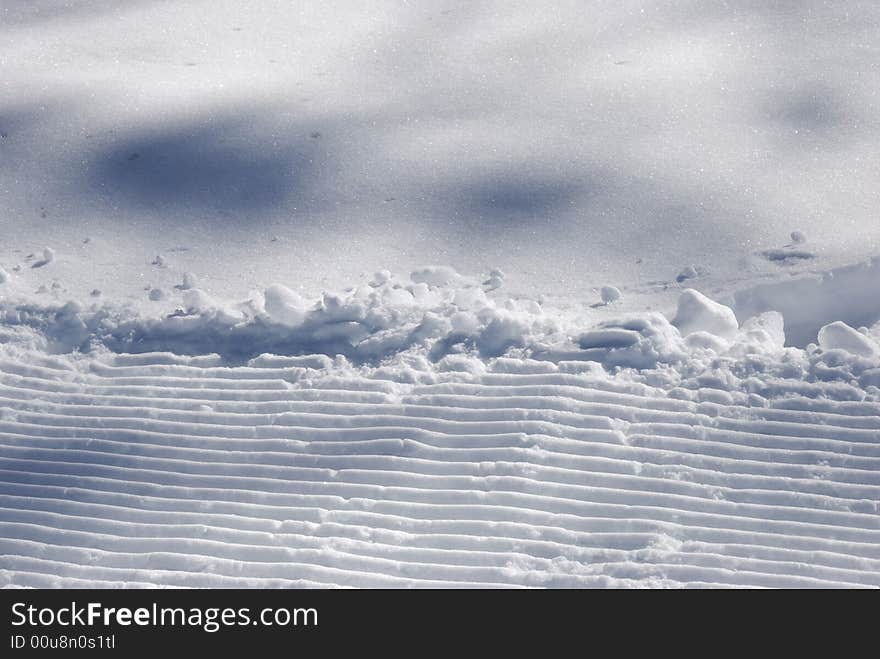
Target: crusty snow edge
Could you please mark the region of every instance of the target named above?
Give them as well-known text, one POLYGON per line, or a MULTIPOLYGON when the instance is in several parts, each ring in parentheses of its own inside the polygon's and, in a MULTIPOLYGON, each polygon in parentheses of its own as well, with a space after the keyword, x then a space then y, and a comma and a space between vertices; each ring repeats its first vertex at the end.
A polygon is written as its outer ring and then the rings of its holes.
POLYGON ((491 358, 507 354, 547 361, 573 360, 597 362, 607 368, 653 369, 661 365, 691 369, 718 359, 742 359, 749 355, 759 355, 781 364, 833 361, 825 375, 837 372, 874 380, 880 357, 880 327, 855 329, 838 320, 819 331, 818 342, 803 349, 785 347, 784 317, 771 310, 739 322, 732 310, 695 290, 683 289, 673 321, 658 312, 621 314, 598 322, 581 314, 549 308, 533 300, 505 299, 497 294, 501 273, 480 284, 446 267, 428 267, 415 272, 407 279, 400 279, 383 270, 368 283, 339 293, 326 293, 312 300, 278 283, 237 303, 218 301, 196 287, 181 290, 181 305, 170 313, 151 318, 108 303, 46 305, 7 301, 0 303, 3 339, 54 352, 109 350, 118 353, 163 352, 194 355, 217 354, 230 363, 242 363, 261 354, 342 356, 355 363, 378 363, 406 350, 422 351, 434 362, 450 355, 465 353, 491 358))

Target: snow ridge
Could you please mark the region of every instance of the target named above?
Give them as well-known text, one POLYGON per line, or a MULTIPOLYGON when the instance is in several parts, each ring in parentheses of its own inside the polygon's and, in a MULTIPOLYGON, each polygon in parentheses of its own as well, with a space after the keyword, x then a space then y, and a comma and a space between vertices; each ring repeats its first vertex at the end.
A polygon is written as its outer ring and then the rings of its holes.
MULTIPOLYGON (((245 301, 219 301, 198 288, 180 286, 180 304, 154 315, 108 302, 41 304, 28 300, 0 299, 0 338, 56 352, 109 350, 118 353, 163 352, 194 355, 219 353, 228 363, 242 363, 261 354, 343 356, 357 363, 377 363, 411 349, 426 350, 433 361, 457 352, 475 350, 484 358, 497 357, 512 349, 535 358, 592 360, 611 368, 654 368, 660 363, 676 366, 705 362, 705 357, 756 353, 782 355, 786 340, 788 317, 752 304, 753 317, 743 315, 750 309, 745 300, 769 299, 766 293, 737 295, 741 324, 732 310, 693 289, 683 289, 673 321, 657 312, 605 314, 602 320, 576 312, 549 307, 536 300, 506 298, 497 290, 504 281, 497 270, 483 284, 460 275, 450 268, 434 266, 415 271, 408 279, 400 279, 382 270, 367 284, 310 299, 278 283, 251 294, 245 301)), ((880 323, 874 328, 849 329, 849 352, 871 358, 880 339, 880 323)), ((860 287, 874 287, 877 271, 861 269, 860 287)), ((824 335, 842 337, 850 326, 840 323, 829 328, 824 335)), ((812 280, 795 280, 790 285, 799 286, 812 280)), ((804 345, 808 352, 816 345, 804 345)))
POLYGON ((795 396, 780 386, 768 397, 752 391, 723 391, 690 379, 666 389, 599 373, 585 364, 456 356, 432 366, 414 357, 373 369, 309 359, 270 357, 235 368, 164 354, 5 359, 0 364, 0 564, 5 585, 336 586, 873 586, 880 586, 880 401, 831 402, 820 384, 802 386, 795 396))

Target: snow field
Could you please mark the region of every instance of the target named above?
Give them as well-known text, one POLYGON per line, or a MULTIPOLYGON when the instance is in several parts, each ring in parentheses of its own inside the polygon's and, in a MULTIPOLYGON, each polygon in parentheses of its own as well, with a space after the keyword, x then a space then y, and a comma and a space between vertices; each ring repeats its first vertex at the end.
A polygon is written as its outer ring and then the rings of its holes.
POLYGON ((31 294, 54 276, 79 300, 98 287, 108 299, 147 300, 143 286, 169 290, 190 270, 209 294, 241 296, 275 282, 295 282, 310 290, 342 286, 381 267, 404 272, 438 259, 466 273, 499 266, 509 289, 528 296, 576 290, 586 282, 615 285, 624 295, 614 306, 642 310, 680 275, 697 280, 703 293, 816 267, 825 270, 880 253, 876 197, 880 173, 875 164, 880 142, 880 69, 875 48, 878 2, 783 2, 706 0, 693 8, 671 0, 510 4, 499 0, 427 3, 263 0, 258 8, 242 0, 170 2, 0 1, 0 58, 4 63, 0 119, 1 266, 20 266, 31 294), (47 246, 58 253, 47 267, 30 269, 47 246))
POLYGON ((151 340, 124 344, 130 348, 171 340, 175 334, 97 311, 19 310, 0 350, 0 577, 6 586, 198 586, 515 587, 683 586, 824 587, 880 586, 880 377, 879 355, 860 350, 876 340, 839 322, 822 329, 819 345, 786 349, 782 315, 767 312, 737 326, 729 309, 693 291, 684 291, 673 325, 658 313, 631 316, 576 334, 562 318, 520 300, 517 311, 487 299, 481 287, 447 270, 414 273, 410 285, 379 275, 367 291, 314 303, 278 285, 265 292, 265 307, 250 318, 239 308, 216 306, 195 288, 192 315, 204 348, 242 324, 269 336, 324 336, 327 355, 266 354, 234 362, 219 354, 118 353, 107 349, 134 327, 151 340), (72 328, 90 334, 89 353, 48 351, 72 328), (329 352, 341 336, 327 329, 342 323, 349 356, 329 352))
POLYGON ((880 414, 880 224, 876 219, 880 109, 876 2, 643 2, 473 3, 245 2, 241 0, 1 2, 0 219, 5 247, 0 256, 0 583, 10 586, 878 586, 880 414))

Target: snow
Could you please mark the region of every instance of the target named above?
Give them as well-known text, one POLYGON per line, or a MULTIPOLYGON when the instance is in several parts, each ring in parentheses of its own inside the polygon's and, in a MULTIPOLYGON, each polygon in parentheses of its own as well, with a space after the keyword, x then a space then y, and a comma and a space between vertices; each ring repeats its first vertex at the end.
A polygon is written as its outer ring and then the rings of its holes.
POLYGON ((606 329, 599 329, 586 332, 578 340, 580 347, 585 349, 601 347, 610 348, 622 348, 630 346, 638 342, 641 337, 639 333, 634 331, 618 328, 610 328, 606 329))
POLYGON ((504 282, 504 273, 498 269, 492 269, 489 274, 489 278, 483 282, 483 285, 487 291, 495 290, 501 287, 504 282))
POLYGON ((182 279, 182 283, 174 287, 182 290, 188 290, 193 289, 197 287, 197 278, 193 273, 189 272, 184 272, 182 279))
POLYGON ((51 263, 55 260, 55 251, 48 247, 47 247, 42 250, 42 258, 39 260, 33 262, 31 266, 33 268, 41 268, 51 263))
POLYGON ((650 2, 467 3, 325 2, 0 2, 0 108, 0 586, 370 587, 879 587, 880 579, 880 224, 877 219, 880 77, 875 47, 878 3, 650 2))
POLYGON ((824 326, 819 330, 818 337, 819 346, 825 350, 842 350, 851 354, 869 358, 875 358, 880 356, 880 345, 869 337, 859 332, 841 321, 837 321, 824 326))
POLYGON ((740 329, 740 335, 750 346, 754 350, 758 350, 761 345, 767 350, 778 352, 784 347, 786 339, 785 330, 785 320, 781 313, 774 311, 770 311, 759 314, 745 321, 740 329))
POLYGON ((685 289, 679 299, 676 315, 672 322, 679 330, 685 336, 695 332, 705 332, 716 335, 722 338, 732 338, 736 333, 739 327, 735 314, 731 309, 710 299, 694 289, 685 289))
MULTIPOLYGON (((521 298, 488 296, 478 278, 456 274, 456 284, 431 286, 389 273, 385 280, 307 298, 282 284, 274 284, 239 301, 218 299, 199 288, 162 290, 152 311, 142 312, 98 296, 87 303, 72 301, 65 303, 7 299, 0 302, 0 323, 28 335, 31 344, 60 352, 106 350, 121 353, 160 351, 191 355, 214 354, 233 364, 267 353, 279 355, 325 354, 330 357, 343 356, 357 364, 376 364, 414 350, 434 362, 449 355, 471 351, 484 360, 511 353, 554 362, 588 359, 609 369, 689 368, 719 360, 742 360, 760 355, 780 362, 779 370, 789 369, 791 377, 815 377, 816 369, 803 366, 809 359, 824 363, 823 351, 845 350, 862 359, 876 356, 866 348, 880 341, 880 323, 844 333, 836 323, 812 339, 819 342, 795 350, 788 346, 788 319, 778 311, 763 311, 738 323, 731 309, 691 289, 682 290, 674 319, 658 312, 608 314, 606 309, 589 304, 582 310, 521 298)), ((858 378, 866 367, 864 363, 844 361, 833 365, 858 378)))
POLYGON ((266 312, 272 320, 293 327, 301 325, 306 317, 306 303, 300 295, 286 287, 277 284, 269 287, 265 293, 265 308, 266 312))
POLYGON ((607 305, 620 300, 622 296, 620 290, 613 286, 603 286, 600 291, 600 295, 603 303, 607 305))
MULTIPOLYGON (((8 586, 130 585, 244 587, 587 587, 612 586, 877 587, 880 583, 880 482, 877 477, 880 389, 854 389, 852 376, 792 377, 787 361, 809 369, 829 356, 802 352, 787 359, 758 352, 745 359, 689 361, 672 368, 607 371, 591 361, 537 360, 519 355, 487 359, 466 351, 434 361, 407 349, 377 365, 356 365, 341 357, 264 355, 232 367, 220 356, 107 352, 48 354, 20 338, 0 344, 0 382, 4 414, 0 420, 0 581, 8 586)), ((850 358, 849 368, 879 373, 876 354, 867 364, 850 358)))
MULTIPOLYGON (((194 0, 181 7, 161 2, 23 3, 4 1, 0 57, 5 62, 0 115, 4 247, 0 259, 8 270, 22 255, 51 246, 61 256, 52 268, 74 297, 84 298, 97 284, 110 299, 149 306, 139 290, 146 283, 169 290, 188 270, 209 295, 238 298, 277 281, 312 292, 349 285, 384 267, 402 273, 433 262, 475 275, 500 268, 509 292, 535 298, 610 283, 622 291, 627 311, 675 301, 663 291, 689 263, 712 264, 700 290, 718 297, 759 278, 785 279, 791 271, 826 271, 877 255, 880 236, 874 196, 880 174, 871 164, 880 144, 880 73, 871 44, 880 12, 877 3, 728 3, 712 0, 691 11, 672 1, 558 2, 551 11, 536 4, 444 2, 417 8, 394 2, 263 2, 258 10, 241 0, 194 0), (759 255, 788 241, 793 228, 808 236, 813 259, 796 259, 784 267, 759 255), (167 266, 150 274, 143 267, 159 254, 167 266)), ((26 284, 34 290, 43 282, 32 271, 26 284)))
POLYGON ((839 320, 856 327, 869 326, 880 320, 880 297, 877 293, 880 288, 880 258, 873 258, 828 271, 804 274, 781 281, 759 283, 742 289, 724 301, 730 304, 740 318, 747 318, 771 310, 780 312, 785 319, 786 333, 789 344, 803 347, 816 340, 818 331, 822 326, 839 320))
POLYGON ((679 274, 676 278, 676 281, 680 283, 686 281, 686 280, 695 278, 699 276, 699 272, 695 266, 689 265, 684 268, 679 274))
POLYGON ((453 268, 446 266, 430 266, 415 271, 411 273, 410 278, 414 283, 423 283, 432 286, 446 286, 461 281, 461 277, 453 268))

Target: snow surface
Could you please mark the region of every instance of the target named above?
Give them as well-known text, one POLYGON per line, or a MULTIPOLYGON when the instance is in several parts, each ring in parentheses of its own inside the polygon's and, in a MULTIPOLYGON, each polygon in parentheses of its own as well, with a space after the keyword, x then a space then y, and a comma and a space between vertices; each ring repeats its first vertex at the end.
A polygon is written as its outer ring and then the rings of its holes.
POLYGON ((676 315, 672 322, 684 336, 697 332, 706 332, 724 338, 731 338, 735 335, 739 328, 736 316, 730 308, 713 301, 694 289, 686 289, 680 296, 676 315))
POLYGON ((3 304, 0 329, 0 582, 8 586, 482 587, 487 586, 604 587, 880 587, 880 350, 866 351, 880 336, 880 323, 863 334, 838 322, 822 328, 819 345, 786 348, 782 314, 769 311, 730 328, 731 310, 690 291, 682 292, 686 336, 661 313, 624 315, 591 328, 564 311, 521 300, 493 301, 479 285, 449 269, 423 269, 404 279, 382 272, 370 284, 311 301, 278 284, 240 304, 218 301, 197 288, 180 292, 190 303, 171 316, 147 318, 100 302, 49 307, 3 304))
POLYGON ((686 266, 700 266, 706 272, 687 285, 715 298, 760 279, 786 279, 791 272, 828 270, 880 254, 877 211, 880 87, 876 34, 880 5, 869 0, 776 2, 574 1, 520 4, 450 0, 417 5, 398 2, 192 0, 183 4, 160 0, 0 0, 0 108, 1 266, 21 265, 31 293, 55 279, 77 300, 99 285, 106 298, 149 306, 143 286, 170 289, 191 271, 209 294, 235 298, 280 281, 304 294, 345 287, 382 268, 407 273, 426 263, 448 264, 467 274, 502 269, 512 293, 570 299, 585 286, 615 285, 629 309, 672 311, 677 295, 664 292, 686 266), (26 273, 25 255, 55 249, 53 266, 26 273), (797 250, 814 258, 783 258, 792 231, 810 237, 797 250), (166 267, 150 266, 160 254, 166 267))
POLYGON ((880 346, 872 339, 840 321, 836 321, 821 328, 818 334, 818 342, 820 347, 825 350, 842 350, 847 353, 868 358, 880 356, 880 346))
POLYGON ((769 587, 880 586, 880 170, 880 105, 876 2, 574 2, 307 2, 208 0, 0 0, 0 453, 0 584, 7 586, 332 586, 769 587))

